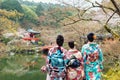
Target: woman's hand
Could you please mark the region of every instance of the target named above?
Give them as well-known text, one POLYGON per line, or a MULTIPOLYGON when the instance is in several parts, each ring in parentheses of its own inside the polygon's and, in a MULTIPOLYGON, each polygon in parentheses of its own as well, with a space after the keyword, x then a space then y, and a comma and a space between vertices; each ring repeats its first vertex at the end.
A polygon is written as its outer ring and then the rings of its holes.
POLYGON ((47 70, 46 66, 42 66, 41 69, 42 72, 46 72, 47 70))

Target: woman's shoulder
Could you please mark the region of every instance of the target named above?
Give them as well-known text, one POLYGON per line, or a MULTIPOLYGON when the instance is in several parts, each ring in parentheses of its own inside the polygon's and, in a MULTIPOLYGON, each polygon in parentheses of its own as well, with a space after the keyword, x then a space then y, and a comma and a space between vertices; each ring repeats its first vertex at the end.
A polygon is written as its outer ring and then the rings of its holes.
POLYGON ((56 52, 57 48, 57 46, 53 46, 53 47, 49 49, 49 55, 50 55, 56 52))
POLYGON ((89 47, 89 44, 84 44, 82 47, 82 49, 85 49, 89 47))
POLYGON ((66 49, 62 47, 61 48, 62 52, 66 54, 67 53, 67 49, 66 49))
POLYGON ((90 46, 100 48, 100 45, 94 42, 95 43, 92 43, 88 46, 92 47, 90 46))
POLYGON ((81 52, 79 50, 75 49, 69 49, 68 52, 75 53, 81 52))
POLYGON ((69 52, 67 53, 69 56, 72 55, 79 56, 77 57, 81 56, 81 52, 79 50, 75 49, 71 49, 67 51, 69 52))

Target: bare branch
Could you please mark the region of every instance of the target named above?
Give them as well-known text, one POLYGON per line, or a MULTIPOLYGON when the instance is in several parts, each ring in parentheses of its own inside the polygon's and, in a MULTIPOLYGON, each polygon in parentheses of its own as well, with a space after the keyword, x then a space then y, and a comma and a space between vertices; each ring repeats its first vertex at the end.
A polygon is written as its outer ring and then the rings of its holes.
POLYGON ((73 21, 77 21, 72 18, 68 16, 65 16, 65 18, 67 18, 73 21))
POLYGON ((75 27, 71 26, 79 35, 83 33, 81 32, 77 29, 75 27))
POLYGON ((82 12, 84 13, 81 13, 81 17, 82 16, 89 10, 95 7, 91 7, 87 8, 87 9, 82 12))
POLYGON ((75 21, 67 24, 64 24, 64 26, 71 25, 81 21, 95 21, 101 24, 101 21, 94 19, 90 18, 88 19, 82 18, 80 19, 75 21))
POLYGON ((111 0, 112 4, 113 4, 117 11, 117 13, 120 17, 120 9, 117 4, 114 0, 111 0))
POLYGON ((107 14, 107 13, 104 8, 103 5, 100 4, 96 1, 95 3, 100 6, 101 6, 102 9, 105 14, 107 14))
POLYGON ((114 12, 115 10, 113 8, 105 6, 102 5, 97 2, 95 3, 99 6, 95 6, 95 5, 92 7, 99 7, 103 9, 108 9, 114 12))
POLYGON ((81 16, 84 15, 89 10, 96 7, 101 8, 105 14, 107 14, 107 12, 104 10, 107 9, 112 11, 115 12, 115 10, 112 8, 111 7, 104 6, 97 2, 97 1, 95 2, 97 5, 96 5, 95 4, 89 1, 88 2, 90 2, 92 4, 92 7, 90 7, 88 9, 84 10, 84 12, 81 14, 81 16), (97 6, 98 5, 98 6, 97 6))
POLYGON ((66 24, 63 25, 66 26, 74 24, 82 20, 79 20, 81 19, 77 20, 73 22, 66 24))
POLYGON ((114 15, 116 12, 116 10, 108 19, 106 22, 106 26, 110 20, 114 15))

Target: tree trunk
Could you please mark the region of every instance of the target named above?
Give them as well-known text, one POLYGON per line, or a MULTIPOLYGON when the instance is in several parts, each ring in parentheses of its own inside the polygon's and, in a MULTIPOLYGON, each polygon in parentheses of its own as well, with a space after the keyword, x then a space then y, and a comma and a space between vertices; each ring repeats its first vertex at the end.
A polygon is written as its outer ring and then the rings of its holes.
POLYGON ((115 38, 120 38, 120 35, 118 34, 107 26, 106 24, 104 27, 109 33, 111 33, 114 37, 115 38))

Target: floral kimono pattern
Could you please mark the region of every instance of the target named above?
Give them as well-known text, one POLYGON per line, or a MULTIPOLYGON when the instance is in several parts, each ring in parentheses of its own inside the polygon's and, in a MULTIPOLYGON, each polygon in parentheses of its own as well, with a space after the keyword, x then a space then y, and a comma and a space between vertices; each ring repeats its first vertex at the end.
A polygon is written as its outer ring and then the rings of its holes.
POLYGON ((69 59, 74 55, 81 63, 81 65, 79 67, 75 68, 68 67, 67 70, 67 80, 81 80, 84 76, 83 62, 83 59, 81 54, 78 50, 74 49, 70 49, 67 53, 66 57, 67 55, 67 59, 69 59))
MULTIPOLYGON (((55 53, 57 52, 58 48, 58 46, 56 46, 54 47, 49 50, 49 54, 47 61, 48 73, 47 78, 48 76, 47 80, 64 80, 66 76, 66 67, 63 68, 65 69, 58 68, 60 67, 55 67, 51 66, 49 59, 49 56, 50 56, 55 53), (60 71, 60 69, 61 69, 61 70, 60 71), (63 72, 63 70, 64 70, 64 71, 63 72)), ((63 56, 64 60, 66 60, 65 52, 66 54, 67 50, 65 50, 65 49, 61 47, 61 49, 62 53, 61 53, 63 56)), ((62 65, 62 64, 61 63, 61 65, 62 65)))
POLYGON ((101 71, 103 68, 102 64, 103 60, 103 55, 101 49, 100 49, 98 44, 91 42, 93 43, 88 43, 83 46, 81 52, 83 57, 84 63, 85 76, 86 80, 100 80, 101 78, 101 71))

